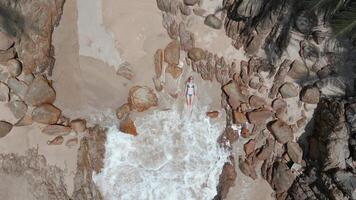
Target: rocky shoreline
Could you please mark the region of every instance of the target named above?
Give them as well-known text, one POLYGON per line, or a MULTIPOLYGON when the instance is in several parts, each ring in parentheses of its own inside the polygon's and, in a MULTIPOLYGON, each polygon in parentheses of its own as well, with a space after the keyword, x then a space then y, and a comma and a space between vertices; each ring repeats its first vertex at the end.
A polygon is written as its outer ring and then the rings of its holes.
MULTIPOLYGON (((356 157, 355 128, 356 107, 353 80, 349 80, 351 75, 345 75, 350 69, 349 47, 331 48, 339 43, 332 37, 322 21, 312 14, 293 10, 297 2, 286 0, 284 4, 276 5, 266 2, 224 0, 219 7, 214 7, 214 12, 205 9, 204 1, 194 0, 156 0, 157 7, 162 14, 162 23, 171 40, 166 46, 156 50, 152 58, 154 64, 152 81, 155 88, 138 85, 131 87, 127 95, 127 101, 116 110, 119 130, 134 136, 139 134, 130 113, 143 112, 158 106, 160 94, 167 94, 173 99, 179 99, 179 90, 171 91, 166 84, 166 73, 174 80, 181 80, 187 72, 196 73, 206 82, 215 82, 221 86, 221 106, 226 114, 226 129, 218 139, 219 146, 230 151, 229 162, 225 163, 218 183, 216 199, 227 199, 238 177, 237 169, 253 180, 264 178, 274 191, 274 199, 356 199, 355 161, 356 157), (203 24, 213 30, 224 29, 236 51, 244 51, 246 57, 239 60, 196 46, 197 35, 191 30, 190 19, 200 19, 203 24), (242 155, 234 156, 238 139, 244 141, 242 155), (240 135, 233 129, 234 125, 243 125, 240 135), (274 10, 271 16, 265 14, 267 9, 274 10), (285 18, 293 18, 295 24, 291 24, 285 18)), ((33 149, 28 150, 25 156, 0 153, 0 173, 24 177, 30 183, 38 176, 32 189, 34 199, 104 199, 93 180, 92 173, 101 173, 105 153, 106 129, 89 123, 83 119, 68 119, 56 105, 56 95, 51 78, 55 57, 52 36, 54 29, 60 22, 64 0, 38 1, 15 1, 0 2, 0 10, 11 10, 0 16, 0 102, 10 110, 13 117, 13 121, 0 119, 0 139, 7 136, 16 127, 29 126, 35 123, 41 124, 43 134, 51 136, 46 145, 64 145, 69 148, 78 148, 73 193, 70 197, 63 180, 64 170, 46 164, 46 158, 33 149)), ((117 75, 131 81, 135 75, 127 63, 118 68, 117 75)), ((211 118, 221 118, 220 112, 211 110, 206 113, 211 118)))

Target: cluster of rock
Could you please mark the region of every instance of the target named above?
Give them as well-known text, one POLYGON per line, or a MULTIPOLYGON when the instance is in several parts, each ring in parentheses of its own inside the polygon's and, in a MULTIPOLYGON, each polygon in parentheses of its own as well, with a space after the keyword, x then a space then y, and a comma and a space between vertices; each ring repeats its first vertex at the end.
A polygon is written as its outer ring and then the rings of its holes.
POLYGON ((288 199, 302 200, 311 199, 356 199, 356 172, 355 168, 356 158, 356 125, 355 121, 356 111, 356 105, 355 100, 344 100, 340 98, 330 98, 321 100, 315 113, 315 124, 313 133, 308 138, 307 154, 305 156, 307 164, 307 168, 304 174, 300 175, 296 180, 288 192, 288 199))
POLYGON ((51 74, 55 59, 54 58, 54 48, 52 45, 52 35, 54 27, 58 25, 63 11, 64 0, 50 0, 46 1, 30 0, 20 0, 16 1, 10 0, 4 0, 0 2, 0 7, 2 11, 0 15, 0 35, 2 44, 6 40, 3 36, 4 34, 16 43, 10 46, 5 46, 1 45, 1 47, 11 47, 9 48, 0 48, 0 61, 2 62, 15 54, 16 53, 23 66, 26 75, 35 72, 43 72, 47 71, 50 76, 51 74))
POLYGON ((137 134, 136 126, 132 120, 129 115, 131 111, 133 111, 142 112, 148 110, 150 108, 158 105, 158 99, 154 91, 150 88, 146 86, 133 86, 129 91, 128 98, 128 102, 120 106, 116 111, 116 114, 117 118, 122 121, 120 121, 119 130, 122 132, 136 136, 137 134))

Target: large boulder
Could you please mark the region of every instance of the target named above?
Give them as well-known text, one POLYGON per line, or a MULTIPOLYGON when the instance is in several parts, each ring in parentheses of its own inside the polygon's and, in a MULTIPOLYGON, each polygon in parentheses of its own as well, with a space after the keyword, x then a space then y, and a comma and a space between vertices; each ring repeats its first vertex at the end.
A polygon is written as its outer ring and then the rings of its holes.
POLYGON ((158 104, 158 99, 156 95, 152 89, 148 87, 144 86, 135 86, 131 88, 129 92, 128 103, 129 103, 131 108, 134 110, 141 112, 146 110, 153 106, 157 106, 158 104))
POLYGON ((188 57, 192 60, 196 62, 201 60, 205 58, 205 51, 203 49, 199 48, 195 47, 197 48, 191 48, 188 52, 188 57))
POLYGON ((302 62, 298 60, 294 60, 294 61, 291 66, 290 70, 288 72, 288 76, 289 76, 294 79, 302 79, 307 77, 308 75, 308 69, 303 62, 302 62))
POLYGON ((301 101, 302 101, 306 103, 313 104, 317 104, 319 102, 320 98, 320 92, 318 88, 314 86, 307 86, 303 88, 300 95, 301 101))
POLYGON ((164 50, 164 61, 168 63, 168 64, 177 65, 179 64, 180 54, 180 44, 176 39, 168 44, 164 50))
POLYGON ((14 100, 16 101, 12 101, 8 104, 9 108, 13 114, 17 119, 24 117, 26 113, 28 108, 26 104, 22 101, 14 100))
POLYGON ((13 125, 5 121, 0 121, 0 138, 5 137, 12 129, 13 125))
POLYGON ((284 84, 283 84, 279 90, 283 98, 289 98, 298 96, 299 92, 298 88, 292 83, 288 82, 284 84))
POLYGON ((182 68, 175 65, 169 65, 166 69, 166 71, 165 72, 170 74, 174 79, 176 79, 183 73, 183 69, 182 68))
POLYGON ((50 104, 42 104, 34 109, 32 113, 32 120, 39 123, 46 124, 55 124, 58 120, 61 114, 61 110, 50 104))
POLYGON ((269 128, 271 132, 275 138, 279 143, 284 144, 288 142, 293 140, 293 131, 291 127, 291 126, 280 120, 275 120, 277 121, 272 122, 269 128))
POLYGON ((46 103, 50 104, 54 102, 56 97, 56 94, 54 90, 49 84, 47 79, 43 76, 37 76, 32 82, 29 86, 25 96, 25 101, 28 105, 37 106, 46 103))
POLYGON ((70 125, 70 126, 75 132, 80 133, 85 131, 86 129, 86 124, 87 124, 86 120, 82 119, 75 119, 71 121, 69 125, 70 125))
POLYGON ((204 23, 204 24, 210 27, 215 29, 219 29, 221 28, 223 23, 222 22, 220 19, 213 14, 210 14, 205 18, 204 23))

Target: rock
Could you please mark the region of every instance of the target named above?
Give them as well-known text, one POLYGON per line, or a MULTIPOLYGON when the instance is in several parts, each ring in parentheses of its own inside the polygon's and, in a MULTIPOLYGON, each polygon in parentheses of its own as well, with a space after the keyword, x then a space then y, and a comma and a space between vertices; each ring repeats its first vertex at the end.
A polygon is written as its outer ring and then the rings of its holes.
POLYGON ((180 54, 180 44, 176 39, 168 44, 164 50, 164 61, 168 63, 169 64, 173 65, 177 65, 179 64, 180 54))
POLYGON ((294 79, 303 79, 307 77, 309 72, 308 68, 306 67, 304 63, 298 60, 294 60, 294 61, 291 66, 290 70, 289 70, 287 75, 294 79))
POLYGON ((295 163, 301 164, 302 160, 303 152, 301 148, 298 143, 294 142, 288 142, 287 145, 287 152, 292 161, 295 163))
POLYGON ((155 71, 156 77, 160 77, 162 73, 163 61, 164 55, 164 51, 162 49, 158 49, 155 53, 154 58, 155 71))
POLYGON ((20 119, 20 120, 16 122, 15 126, 19 126, 17 127, 24 126, 28 126, 32 124, 33 124, 32 116, 25 114, 25 116, 20 119))
POLYGON ((65 144, 66 146, 70 148, 74 147, 78 145, 78 137, 73 138, 69 139, 68 139, 65 144))
POLYGON ((184 51, 188 51, 189 50, 195 46, 195 39, 194 34, 187 30, 185 25, 182 21, 179 25, 179 36, 181 47, 184 51))
POLYGON ((206 115, 211 118, 217 118, 219 115, 219 111, 209 111, 211 112, 207 112, 206 115))
POLYGON ((172 0, 156 0, 157 5, 160 10, 164 12, 171 12, 171 4, 172 0))
POLYGON ((130 105, 127 103, 126 103, 122 105, 116 110, 116 115, 118 119, 122 119, 128 115, 131 110, 130 105))
POLYGON ((234 119, 234 123, 237 124, 244 124, 248 122, 248 121, 244 113, 238 111, 234 111, 233 113, 234 119))
POLYGON ((24 82, 20 81, 15 78, 9 78, 7 84, 8 82, 8 87, 10 88, 11 92, 12 92, 23 100, 24 100, 28 87, 24 82))
POLYGON ((321 31, 317 30, 318 31, 314 31, 312 34, 314 41, 319 45, 324 41, 326 37, 326 33, 325 33, 321 31))
POLYGON ((230 157, 230 162, 226 162, 223 167, 222 172, 220 175, 219 179, 219 183, 217 187, 217 190, 218 194, 216 195, 216 199, 225 199, 228 193, 230 187, 234 186, 237 175, 236 171, 235 170, 235 166, 231 163, 234 163, 234 161, 233 157, 230 157))
POLYGON ((255 108, 259 108, 265 105, 266 105, 266 100, 265 102, 264 98, 254 95, 252 95, 249 100, 249 103, 251 107, 255 108))
POLYGON ((27 112, 28 107, 27 106, 23 101, 21 101, 15 100, 17 101, 12 101, 8 104, 9 108, 13 114, 17 119, 24 117, 27 112))
POLYGON ((295 177, 291 171, 286 164, 280 162, 276 162, 273 166, 272 186, 272 187, 276 192, 277 194, 280 193, 286 192, 292 185, 294 181, 295 177))
POLYGON ((124 62, 124 63, 120 65, 116 73, 116 74, 125 78, 128 80, 132 80, 133 79, 135 75, 131 68, 131 66, 128 62, 124 62))
POLYGON ((250 42, 246 45, 245 50, 248 55, 253 55, 257 54, 259 50, 261 47, 263 40, 263 36, 260 34, 256 34, 250 42))
POLYGON ((318 71, 317 70, 317 74, 319 78, 319 79, 323 79, 326 78, 333 73, 333 70, 331 66, 328 65, 323 67, 318 71))
POLYGON ((239 158, 239 167, 242 173, 247 176, 251 177, 252 179, 256 179, 257 177, 255 170, 253 165, 246 160, 245 161, 241 158, 243 157, 241 155, 239 158))
POLYGON ((2 138, 6 136, 8 134, 9 134, 12 129, 13 125, 11 123, 4 121, 0 121, 0 138, 2 138))
POLYGON ((195 62, 199 61, 205 58, 205 51, 203 49, 199 48, 193 48, 189 50, 188 53, 188 57, 195 62))
POLYGON ((166 71, 164 72, 171 74, 171 76, 175 79, 176 79, 183 73, 183 69, 175 65, 169 65, 166 69, 166 71))
POLYGON ((29 86, 24 99, 25 101, 28 105, 37 106, 46 103, 51 104, 55 101, 56 95, 56 94, 54 90, 49 84, 47 79, 43 76, 37 76, 29 86))
POLYGON ((193 13, 197 16, 204 17, 206 12, 208 12, 206 10, 199 7, 195 8, 193 8, 193 13))
POLYGON ((297 87, 292 83, 288 82, 284 83, 286 84, 283 84, 279 90, 283 98, 288 98, 297 97, 299 93, 299 91, 297 87))
POLYGON ((302 101, 306 103, 313 104, 317 104, 319 102, 320 98, 320 92, 318 88, 314 86, 307 86, 302 89, 300 97, 301 101, 302 101))
POLYGON ((269 128, 272 134, 276 139, 279 143, 284 144, 288 142, 293 140, 293 133, 292 129, 289 125, 284 122, 280 120, 275 120, 277 121, 272 122, 269 128))
POLYGON ((280 66, 274 78, 273 84, 269 94, 269 98, 274 99, 278 93, 280 87, 285 83, 285 79, 289 70, 290 63, 291 61, 287 59, 286 58, 280 66))
POLYGON ((305 60, 313 63, 317 62, 320 56, 320 49, 316 46, 310 42, 305 40, 300 42, 300 52, 299 52, 301 57, 305 60))
POLYGON ((5 83, 1 82, 0 83, 0 101, 5 102, 9 101, 9 93, 10 91, 8 87, 5 83))
POLYGON ((274 149, 275 143, 273 139, 269 138, 266 140, 266 144, 260 148, 257 154, 257 159, 262 160, 267 160, 271 155, 274 149))
POLYGON ((86 120, 82 119, 74 119, 76 120, 72 120, 69 124, 72 129, 77 133, 80 133, 85 131, 86 129, 86 120))
POLYGON ((21 74, 22 70, 22 66, 20 62, 19 61, 15 59, 10 59, 12 60, 7 61, 6 66, 9 73, 12 77, 17 77, 21 74))
POLYGON ((14 40, 7 34, 3 31, 0 31, 0 50, 2 51, 7 50, 14 44, 14 40))
POLYGON ((249 86, 254 89, 258 89, 261 85, 259 78, 260 77, 255 76, 253 77, 252 77, 249 83, 249 86))
POLYGON ((33 74, 32 73, 28 74, 26 74, 22 73, 18 78, 20 80, 24 82, 28 85, 30 85, 34 79, 35 78, 33 74))
POLYGON ((126 118, 126 119, 120 122, 120 126, 119 129, 121 132, 129 134, 135 136, 137 135, 137 132, 136 127, 134 123, 130 118, 126 118))
POLYGON ((155 77, 152 78, 156 91, 161 92, 163 90, 163 86, 161 80, 159 78, 155 77))
POLYGON ((156 95, 152 89, 148 87, 144 86, 135 86, 130 89, 129 94, 128 102, 133 110, 135 110, 139 112, 142 112, 148 109, 153 106, 157 106, 158 104, 158 99, 156 95))
POLYGON ((248 155, 254 152, 256 144, 256 141, 254 139, 250 139, 247 143, 244 144, 244 151, 246 155, 248 155))
POLYGON ((234 109, 236 109, 240 106, 241 102, 246 102, 248 101, 247 94, 244 94, 245 90, 243 87, 234 81, 232 81, 230 82, 224 86, 223 85, 223 90, 226 94, 228 97, 228 102, 230 106, 234 109))
POLYGON ((188 16, 192 13, 190 12, 192 12, 190 7, 185 4, 180 2, 179 4, 179 8, 182 14, 188 16))
POLYGON ((46 144, 51 145, 61 145, 64 141, 64 140, 63 136, 58 136, 53 139, 46 142, 48 143, 46 144))
MULTIPOLYGON (((231 144, 235 143, 238 139, 239 138, 239 134, 236 133, 235 130, 230 127, 227 127, 224 132, 224 135, 229 142, 231 144)), ((220 144, 224 144, 223 142, 219 142, 220 144)))
POLYGON ((192 6, 198 3, 199 0, 183 0, 184 4, 190 6, 192 6))
POLYGON ((304 34, 309 34, 314 26, 316 25, 316 18, 311 12, 303 11, 296 17, 295 21, 295 25, 298 31, 299 31, 304 34))
POLYGON ((61 110, 60 110, 52 105, 50 104, 42 104, 34 109, 32 113, 32 120, 39 123, 46 124, 55 124, 58 120, 61 114, 61 110))
POLYGON ((205 18, 204 23, 204 24, 212 28, 217 29, 221 29, 222 25, 222 21, 217 17, 213 14, 210 14, 205 18))
POLYGON ((42 129, 42 133, 52 136, 63 136, 68 135, 71 131, 72 129, 70 127, 59 125, 48 125, 42 129))
POLYGON ((266 122, 266 120, 272 117, 273 113, 272 111, 264 109, 259 109, 261 110, 257 110, 250 112, 247 113, 247 117, 250 123, 255 124, 262 124, 266 122))
POLYGON ((248 138, 250 136, 250 132, 248 128, 246 127, 242 127, 241 132, 241 136, 244 138, 248 138))
POLYGON ((287 109, 287 104, 284 100, 280 99, 275 99, 272 103, 272 107, 274 111, 276 111, 282 109, 284 110, 287 109))
POLYGON ((16 48, 12 47, 11 48, 5 51, 0 51, 0 62, 6 62, 10 60, 11 59, 15 58, 16 54, 15 49, 16 48))

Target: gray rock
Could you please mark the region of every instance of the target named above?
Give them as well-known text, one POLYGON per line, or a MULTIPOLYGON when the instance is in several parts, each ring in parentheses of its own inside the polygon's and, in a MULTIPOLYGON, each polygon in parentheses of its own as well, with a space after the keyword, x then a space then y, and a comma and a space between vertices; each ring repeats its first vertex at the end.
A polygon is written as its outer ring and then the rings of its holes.
POLYGON ((337 184, 340 188, 342 190, 346 193, 353 199, 356 199, 356 176, 354 173, 341 170, 342 171, 337 171, 334 176, 334 178, 337 184))
POLYGON ((288 142, 287 145, 287 152, 293 162, 296 163, 301 164, 302 160, 303 152, 301 148, 298 143, 294 142, 288 142))
POLYGON ((16 54, 15 49, 16 48, 12 47, 11 48, 5 51, 0 51, 0 62, 7 62, 9 60, 14 58, 16 54))
POLYGON ((317 30, 316 32, 315 30, 312 34, 314 40, 318 45, 322 43, 325 39, 326 38, 326 34, 324 32, 317 30))
POLYGON ((280 91, 281 94, 283 98, 289 98, 298 96, 299 90, 298 92, 298 88, 292 83, 288 82, 284 84, 283 84, 279 91, 280 91))
POLYGON ((49 84, 47 79, 43 76, 37 76, 29 86, 24 99, 27 105, 37 106, 44 103, 48 103, 50 104, 54 102, 56 97, 56 94, 54 90, 49 84))
POLYGON ((198 0, 183 0, 184 4, 190 6, 192 6, 198 3, 200 1, 198 0))
POLYGON ((294 60, 288 73, 288 77, 289 76, 294 79, 302 79, 307 77, 308 75, 308 69, 303 62, 302 62, 298 60, 294 60))
POLYGON ((311 104, 317 104, 319 102, 320 98, 320 92, 318 88, 314 86, 307 86, 302 89, 300 97, 303 102, 311 104))
POLYGON ((43 104, 38 107, 35 108, 32 113, 32 120, 38 123, 47 124, 56 124, 61 114, 61 110, 60 110, 52 105, 50 104, 43 104))
POLYGON ((217 17, 213 14, 211 14, 207 16, 204 21, 204 24, 212 28, 217 29, 221 29, 222 25, 222 21, 217 17))
POLYGON ((7 50, 14 44, 14 40, 7 34, 2 31, 0 31, 0 50, 7 50))
POLYGON ((9 101, 9 91, 10 93, 8 86, 4 83, 0 82, 0 101, 5 102, 9 101))
POLYGON ((311 13, 304 11, 300 13, 295 20, 295 25, 298 31, 299 31, 304 34, 306 34, 310 33, 312 29, 316 24, 315 19, 315 15, 314 17, 311 13))
POLYGON ((205 53, 203 49, 199 48, 193 48, 189 50, 188 53, 188 57, 195 62, 199 61, 205 58, 205 53))
POLYGON ((6 136, 12 129, 13 125, 5 121, 0 121, 0 138, 2 138, 6 136))
POLYGON ((269 128, 272 134, 279 143, 284 144, 288 142, 293 140, 293 131, 291 127, 291 126, 280 120, 273 121, 269 128))
POLYGON ((26 113, 28 108, 26 104, 22 101, 12 101, 9 103, 9 107, 14 116, 18 119, 24 117, 26 113))
POLYGON ((132 80, 133 79, 135 75, 130 64, 128 62, 124 62, 124 63, 120 65, 118 70, 117 70, 116 74, 125 78, 128 80, 132 80))
POLYGON ((23 100, 26 94, 26 92, 28 88, 28 87, 24 82, 20 81, 15 78, 9 78, 7 84, 8 82, 8 85, 11 91, 12 92, 23 100))
POLYGON ((12 60, 9 60, 6 64, 7 69, 9 73, 12 77, 17 77, 21 74, 22 70, 22 66, 20 62, 19 61, 15 59, 10 59, 12 60))

